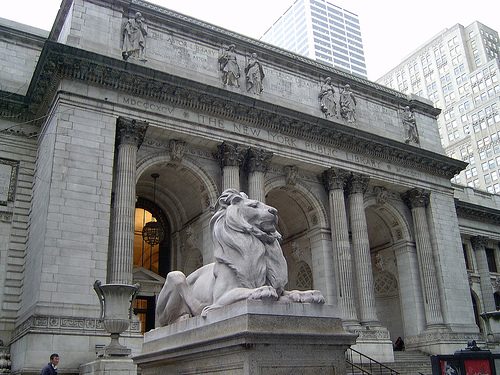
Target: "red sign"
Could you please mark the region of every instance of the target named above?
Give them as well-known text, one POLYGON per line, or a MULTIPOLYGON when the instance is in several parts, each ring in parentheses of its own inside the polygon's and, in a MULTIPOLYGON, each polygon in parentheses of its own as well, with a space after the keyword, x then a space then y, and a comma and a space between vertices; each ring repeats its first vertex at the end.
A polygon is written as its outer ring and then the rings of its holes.
POLYGON ((465 360, 466 375, 491 375, 490 361, 487 359, 483 359, 479 360, 465 360))

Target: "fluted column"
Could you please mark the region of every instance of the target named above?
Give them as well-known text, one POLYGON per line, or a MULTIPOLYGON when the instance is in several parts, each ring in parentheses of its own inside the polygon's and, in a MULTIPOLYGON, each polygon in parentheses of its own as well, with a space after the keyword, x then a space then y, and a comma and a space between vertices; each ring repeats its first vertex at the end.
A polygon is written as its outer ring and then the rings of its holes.
POLYGON ((268 168, 273 155, 272 152, 268 152, 261 149, 250 148, 248 152, 247 166, 248 170, 248 182, 249 198, 257 200, 261 202, 265 202, 264 179, 264 175, 268 168))
POLYGON ((243 149, 235 143, 228 142, 224 142, 220 145, 218 145, 218 150, 215 155, 221 166, 223 174, 222 185, 222 190, 233 188, 240 192, 240 173, 239 175, 240 167, 243 162, 244 154, 243 149))
POLYGON ((117 151, 115 177, 115 194, 114 198, 111 246, 109 257, 107 282, 111 284, 125 284, 130 285, 132 281, 134 242, 135 209, 136 195, 136 168, 137 152, 139 147, 142 143, 148 124, 145 122, 120 117, 117 121, 117 151))
POLYGON ((435 325, 443 325, 443 321, 437 281, 437 275, 433 256, 433 252, 426 212, 426 208, 429 202, 430 192, 426 190, 414 188, 408 191, 401 196, 411 210, 412 214, 415 233, 418 260, 420 265, 423 290, 423 297, 427 327, 435 325))
POLYGON ((367 326, 380 325, 376 313, 376 309, 374 283, 367 226, 366 217, 364 206, 364 193, 368 185, 369 177, 358 173, 352 173, 347 185, 349 200, 352 239, 353 247, 360 313, 360 323, 367 326))
POLYGON ((494 297, 494 293, 491 282, 491 277, 488 265, 486 251, 485 246, 488 238, 481 236, 476 236, 471 238, 471 243, 473 248, 475 252, 477 263, 478 270, 480 277, 480 285, 482 297, 484 312, 488 312, 495 311, 496 307, 494 297))
POLYGON ((332 246, 334 258, 334 263, 337 264, 338 290, 337 295, 341 316, 344 322, 358 322, 354 297, 353 276, 352 270, 353 264, 351 254, 346 208, 344 198, 344 190, 345 184, 350 173, 341 169, 335 168, 331 168, 323 172, 322 176, 322 180, 329 197, 329 205, 331 228, 332 246))

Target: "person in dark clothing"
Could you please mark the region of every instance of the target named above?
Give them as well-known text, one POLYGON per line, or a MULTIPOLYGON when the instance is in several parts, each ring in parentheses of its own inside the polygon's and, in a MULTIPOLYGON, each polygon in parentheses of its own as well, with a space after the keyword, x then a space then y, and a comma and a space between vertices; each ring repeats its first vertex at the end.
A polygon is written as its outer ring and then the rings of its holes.
POLYGON ((41 375, 57 375, 58 371, 57 366, 59 362, 59 356, 57 353, 53 353, 50 357, 50 361, 42 370, 41 375))
POLYGON ((398 338, 395 343, 393 347, 393 350, 396 351, 403 351, 405 350, 405 346, 404 342, 401 337, 398 337, 398 338))

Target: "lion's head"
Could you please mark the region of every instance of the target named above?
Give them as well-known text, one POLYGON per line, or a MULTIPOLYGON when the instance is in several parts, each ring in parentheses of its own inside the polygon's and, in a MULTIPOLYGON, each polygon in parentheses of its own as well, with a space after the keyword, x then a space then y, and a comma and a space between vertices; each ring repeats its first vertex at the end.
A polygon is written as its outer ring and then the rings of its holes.
POLYGON ((278 219, 278 211, 274 208, 256 200, 249 199, 247 195, 234 189, 226 189, 219 198, 216 207, 216 211, 211 220, 210 224, 215 247, 214 252, 216 260, 225 264, 233 269, 244 287, 257 287, 265 285, 270 285, 281 290, 287 282, 287 265, 279 243, 281 236, 276 230, 278 219))

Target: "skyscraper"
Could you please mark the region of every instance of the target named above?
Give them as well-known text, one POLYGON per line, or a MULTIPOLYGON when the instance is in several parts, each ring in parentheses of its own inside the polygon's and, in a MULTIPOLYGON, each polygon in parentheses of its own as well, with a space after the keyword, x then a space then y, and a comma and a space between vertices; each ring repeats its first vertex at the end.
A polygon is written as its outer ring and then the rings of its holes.
POLYGON ((323 0, 296 0, 293 4, 266 32, 261 39, 266 42, 308 57, 328 65, 336 67, 365 78, 367 74, 359 21, 357 15, 327 1, 323 0))
POLYGON ((382 77, 377 82, 405 93, 413 93, 427 98, 433 101, 435 106, 442 109, 438 122, 441 142, 448 156, 468 162, 468 167, 458 175, 453 178, 452 182, 477 188, 493 193, 500 193, 500 117, 499 108, 500 86, 498 80, 500 75, 499 64, 499 39, 498 32, 476 21, 467 27, 458 24, 442 32, 410 55, 400 64, 382 77))

